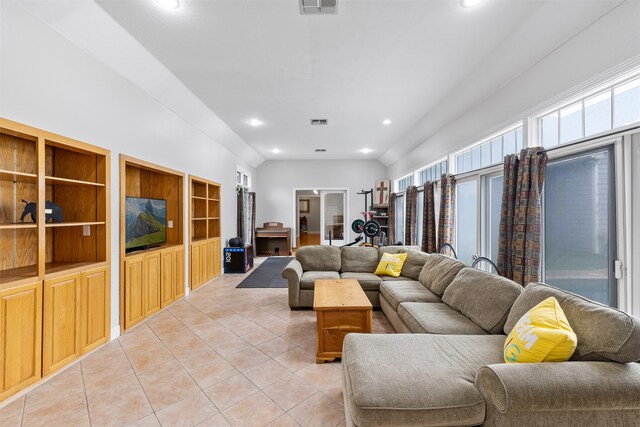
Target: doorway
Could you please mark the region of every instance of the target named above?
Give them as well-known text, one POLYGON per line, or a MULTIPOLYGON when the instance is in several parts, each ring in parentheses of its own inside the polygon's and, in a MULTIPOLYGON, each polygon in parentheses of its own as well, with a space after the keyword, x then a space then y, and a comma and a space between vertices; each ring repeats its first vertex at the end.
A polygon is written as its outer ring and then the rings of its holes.
POLYGON ((319 191, 307 190, 296 190, 296 210, 297 214, 296 221, 296 242, 295 246, 298 248, 303 246, 316 245, 320 245, 320 219, 321 215, 320 196, 319 191))
POLYGON ((349 230, 345 228, 344 223, 348 210, 347 196, 348 192, 346 189, 294 189, 294 211, 295 247, 314 245, 343 245, 347 242, 349 230))

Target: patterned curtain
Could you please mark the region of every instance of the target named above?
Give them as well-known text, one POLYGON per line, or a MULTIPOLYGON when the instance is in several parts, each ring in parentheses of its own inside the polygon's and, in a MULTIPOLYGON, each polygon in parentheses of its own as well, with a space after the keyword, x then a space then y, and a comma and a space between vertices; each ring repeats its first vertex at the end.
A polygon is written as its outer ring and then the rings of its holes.
POLYGON ((248 192, 249 207, 248 211, 249 215, 249 236, 250 240, 245 243, 251 243, 253 246, 253 256, 255 257, 257 256, 255 240, 255 232, 256 228, 255 224, 256 204, 256 196, 255 192, 248 192))
POLYGON ((437 253, 438 249, 436 243, 435 211, 435 199, 434 190, 435 182, 428 181, 424 186, 423 213, 423 219, 417 218, 423 221, 423 228, 421 248, 424 252, 431 253, 437 253))
POLYGON ((417 187, 412 185, 406 189, 405 228, 405 245, 416 245, 417 219, 416 217, 417 213, 417 198, 418 192, 417 187))
POLYGON ((455 247, 455 236, 456 192, 456 180, 454 176, 449 174, 443 174, 440 181, 441 190, 440 211, 438 230, 438 247, 442 246, 444 243, 448 243, 455 247))
POLYGON ((396 206, 396 193, 391 193, 389 197, 388 220, 388 233, 387 238, 388 244, 392 244, 397 240, 395 239, 396 233, 396 214, 395 210, 396 206))
POLYGON ((499 243, 498 264, 501 271, 507 277, 524 286, 531 282, 538 282, 541 278, 541 193, 546 171, 546 167, 548 159, 543 147, 521 149, 519 160, 511 158, 505 159, 505 174, 499 243))

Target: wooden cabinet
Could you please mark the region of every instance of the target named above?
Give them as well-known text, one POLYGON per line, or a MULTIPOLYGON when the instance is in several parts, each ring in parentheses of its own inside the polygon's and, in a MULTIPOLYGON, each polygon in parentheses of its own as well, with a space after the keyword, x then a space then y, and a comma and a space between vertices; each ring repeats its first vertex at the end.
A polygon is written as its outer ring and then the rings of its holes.
POLYGON ((201 178, 190 176, 190 217, 191 221, 190 240, 190 286, 193 291, 221 273, 220 216, 220 206, 221 188, 220 184, 201 178))
POLYGON ((143 288, 145 288, 143 268, 143 256, 125 260, 125 279, 124 300, 125 310, 124 327, 127 329, 143 320, 145 316, 145 301, 143 288))
POLYGON ((144 257, 143 262, 144 279, 143 280, 143 293, 145 301, 145 316, 149 316, 154 313, 160 310, 161 304, 161 280, 160 253, 153 253, 144 257))
POLYGON ((102 267, 82 272, 80 286, 80 353, 84 354, 107 342, 110 334, 110 292, 108 267, 102 267))
POLYGON ((125 308, 124 329, 127 329, 142 321, 147 317, 157 312, 184 295, 184 250, 182 246, 154 250, 146 254, 136 254, 125 259, 125 273, 124 300, 125 308))
POLYGON ((80 355, 79 344, 79 318, 80 286, 81 278, 80 273, 44 281, 43 320, 43 374, 47 375, 65 365, 80 355))
POLYGON ((30 284, 23 285, 0 291, 0 355, 0 400, 26 387, 41 378, 42 313, 42 281, 30 284))
POLYGON ((185 255, 184 250, 181 246, 180 248, 174 251, 174 273, 175 277, 174 286, 174 301, 180 298, 185 295, 184 266, 184 259, 185 255))

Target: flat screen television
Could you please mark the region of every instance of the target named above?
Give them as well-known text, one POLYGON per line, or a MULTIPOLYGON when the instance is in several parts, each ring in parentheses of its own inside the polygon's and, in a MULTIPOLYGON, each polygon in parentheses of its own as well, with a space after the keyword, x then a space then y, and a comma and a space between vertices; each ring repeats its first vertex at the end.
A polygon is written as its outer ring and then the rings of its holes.
POLYGON ((125 197, 125 247, 126 251, 132 251, 138 249, 144 249, 160 245, 166 242, 166 200, 149 198, 125 197))

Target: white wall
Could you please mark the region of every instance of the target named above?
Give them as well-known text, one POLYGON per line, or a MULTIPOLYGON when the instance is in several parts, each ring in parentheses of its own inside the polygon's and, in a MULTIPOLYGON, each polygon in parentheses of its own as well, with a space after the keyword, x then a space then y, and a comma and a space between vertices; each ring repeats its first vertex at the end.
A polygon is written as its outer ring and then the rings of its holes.
POLYGON ((290 161, 276 161, 270 160, 261 164, 256 170, 255 188, 256 194, 256 222, 257 226, 269 221, 282 221, 286 226, 295 228, 294 209, 294 188, 306 189, 321 188, 349 188, 349 214, 345 220, 345 229, 350 229, 350 224, 354 219, 362 217, 361 213, 364 208, 364 197, 356 193, 364 189, 369 190, 374 187, 376 180, 386 177, 386 167, 376 160, 358 160, 338 161, 316 160, 290 161))
MULTIPOLYGON (((12 2, 0 1, 0 116, 29 125, 110 149, 112 185, 111 204, 111 253, 112 329, 119 325, 119 184, 119 154, 123 153, 187 173, 209 178, 222 184, 222 236, 224 240, 236 235, 235 167, 238 162, 251 173, 255 172, 253 168, 144 92, 90 56, 46 25, 12 2)), ((184 240, 188 241, 188 231, 185 226, 184 240)), ((185 218, 189 214, 185 205, 185 218)))
POLYGON ((459 114, 458 118, 445 125, 418 147, 388 168, 392 178, 397 178, 422 166, 426 165, 479 140, 497 130, 525 117, 530 109, 555 97, 622 63, 640 55, 640 1, 626 1, 555 50, 470 110, 459 114))

